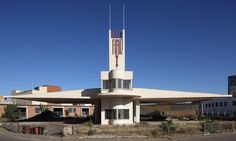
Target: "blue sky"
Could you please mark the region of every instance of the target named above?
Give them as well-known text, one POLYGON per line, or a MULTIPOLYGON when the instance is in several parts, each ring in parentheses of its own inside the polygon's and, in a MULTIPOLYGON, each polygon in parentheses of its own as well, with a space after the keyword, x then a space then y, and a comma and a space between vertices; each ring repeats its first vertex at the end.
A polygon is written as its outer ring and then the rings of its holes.
POLYGON ((206 92, 227 94, 227 75, 236 74, 236 66, 235 62, 236 50, 236 0, 230 0, 122 0, 44 0, 0 0, 0 91, 1 95, 8 95, 12 89, 17 89, 26 90, 38 86, 46 84, 50 84, 62 86, 64 90, 100 87, 100 70, 108 70, 108 7, 110 2, 112 5, 112 29, 120 29, 122 26, 122 4, 124 1, 126 8, 126 69, 134 71, 134 87, 141 87, 176 90, 206 92))

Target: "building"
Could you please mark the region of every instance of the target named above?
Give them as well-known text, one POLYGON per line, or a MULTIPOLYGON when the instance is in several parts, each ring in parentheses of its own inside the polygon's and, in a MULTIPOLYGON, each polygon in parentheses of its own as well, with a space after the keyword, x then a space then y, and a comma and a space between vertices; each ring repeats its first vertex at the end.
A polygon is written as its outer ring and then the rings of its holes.
POLYGON ((236 75, 233 75, 228 77, 228 94, 233 96, 229 98, 219 98, 203 102, 202 103, 203 110, 203 114, 207 116, 223 116, 227 117, 231 116, 231 117, 235 115, 236 111, 236 75))
POLYGON ((0 96, 0 119, 2 117, 4 112, 5 112, 4 108, 7 106, 5 105, 12 104, 12 101, 11 101, 7 99, 2 96, 0 96))
MULTIPOLYGON (((93 113, 94 108, 93 105, 89 104, 77 104, 69 103, 71 104, 65 103, 59 103, 61 104, 56 103, 52 103, 28 100, 19 99, 5 100, 4 97, 0 97, 0 118, 3 113, 4 113, 4 109, 7 105, 8 104, 16 104, 18 109, 19 115, 19 119, 23 119, 30 118, 36 115, 41 113, 40 105, 41 107, 42 105, 47 109, 54 112, 60 116, 63 117, 84 117, 91 116, 93 113)), ((11 93, 12 96, 20 96, 30 94, 35 94, 46 93, 59 92, 61 91, 61 87, 57 86, 48 85, 44 85, 40 87, 36 87, 32 90, 21 91, 19 90, 13 90, 11 93)))
POLYGON ((228 94, 233 95, 233 97, 236 97, 236 75, 232 75, 228 77, 228 94))
POLYGON ((207 93, 189 92, 178 91, 162 90, 155 89, 135 88, 133 86, 133 71, 127 71, 125 67, 125 48, 126 50, 125 41, 125 26, 123 21, 123 29, 116 31, 112 30, 111 25, 111 20, 109 20, 109 67, 107 71, 101 71, 101 87, 97 88, 90 88, 79 90, 67 91, 51 92, 47 92, 38 94, 34 94, 16 95, 10 97, 16 99, 31 100, 47 102, 52 103, 60 103, 93 104, 95 109, 94 110, 94 118, 96 123, 100 123, 104 125, 113 124, 132 124, 140 122, 140 103, 163 103, 165 104, 185 102, 193 102, 198 103, 202 101, 208 100, 219 97, 232 97, 229 95, 211 94, 207 93))

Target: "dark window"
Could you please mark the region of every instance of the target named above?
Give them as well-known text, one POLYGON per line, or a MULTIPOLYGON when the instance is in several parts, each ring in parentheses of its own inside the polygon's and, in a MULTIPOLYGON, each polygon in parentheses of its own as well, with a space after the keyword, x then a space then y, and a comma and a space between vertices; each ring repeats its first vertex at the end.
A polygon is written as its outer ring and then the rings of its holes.
POLYGON ((19 116, 18 114, 19 118, 19 119, 23 119, 27 118, 27 109, 24 107, 18 107, 17 109, 19 116))
POLYGON ((220 103, 220 107, 224 106, 223 105, 221 101, 220 103))
POLYGON ((111 81, 111 88, 116 88, 116 80, 114 79, 109 80, 111 81))
POLYGON ((129 119, 129 110, 127 109, 119 109, 118 112, 118 119, 129 119))
POLYGON ((235 106, 236 106, 236 101, 232 101, 232 105, 235 106))
POLYGON ((85 117, 89 116, 89 108, 82 108, 82 117, 85 117))
POLYGON ((105 119, 118 119, 116 118, 117 110, 115 109, 108 109, 106 110, 105 111, 105 119))
POLYGON ((224 106, 227 107, 228 103, 226 102, 224 102, 224 106))
POLYGON ((40 107, 35 107, 35 113, 40 113, 41 112, 40 107))
POLYGON ((207 103, 206 105, 205 103, 205 107, 208 107, 207 103))
POLYGON ((122 88, 122 80, 120 79, 118 79, 118 88, 122 88))
POLYGON ((63 115, 63 108, 53 108, 53 112, 62 117, 63 115))
POLYGON ((209 102, 208 106, 211 107, 211 104, 209 102))
POLYGON ((130 89, 131 81, 132 80, 123 80, 123 88, 126 89, 130 89))
POLYGON ((103 89, 109 89, 109 80, 103 80, 103 89))
POLYGON ((216 102, 216 107, 218 107, 218 102, 216 102))
POLYGON ((216 106, 215 105, 215 103, 212 103, 212 107, 216 106))

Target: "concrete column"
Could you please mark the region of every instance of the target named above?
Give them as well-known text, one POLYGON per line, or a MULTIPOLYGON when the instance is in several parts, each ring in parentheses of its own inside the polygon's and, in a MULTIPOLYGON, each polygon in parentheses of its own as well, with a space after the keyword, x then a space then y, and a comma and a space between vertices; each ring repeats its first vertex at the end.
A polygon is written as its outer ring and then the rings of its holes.
POLYGON ((140 123, 140 101, 139 100, 135 100, 134 103, 134 109, 133 107, 134 111, 134 123, 140 123))
POLYGON ((97 123, 101 123, 101 100, 100 99, 96 99, 94 103, 94 122, 97 123))

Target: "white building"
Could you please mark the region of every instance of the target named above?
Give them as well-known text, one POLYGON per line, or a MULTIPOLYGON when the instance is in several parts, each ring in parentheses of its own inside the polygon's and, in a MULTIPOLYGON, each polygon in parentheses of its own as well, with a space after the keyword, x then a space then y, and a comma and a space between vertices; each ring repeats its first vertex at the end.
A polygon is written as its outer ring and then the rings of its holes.
POLYGON ((236 75, 233 75, 228 77, 228 94, 233 96, 234 97, 226 98, 219 98, 203 102, 202 101, 202 106, 203 110, 202 111, 204 115, 209 116, 216 116, 214 117, 227 116, 227 117, 229 116, 231 117, 235 115, 236 113, 236 75))
POLYGON ((111 124, 131 124, 140 122, 140 103, 151 102, 168 103, 187 102, 191 101, 198 102, 215 98, 220 97, 232 97, 229 95, 211 94, 207 93, 189 92, 176 91, 162 90, 153 89, 135 88, 133 86, 133 71, 126 71, 125 66, 125 31, 124 24, 122 30, 115 32, 111 29, 111 21, 109 24, 109 70, 101 72, 101 88, 96 88, 70 91, 52 92, 50 94, 46 93, 37 94, 19 95, 12 96, 12 98, 17 99, 33 100, 38 101, 57 103, 90 103, 94 104, 95 108, 94 113, 95 118, 95 122, 100 123, 104 125, 111 124))

